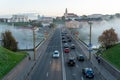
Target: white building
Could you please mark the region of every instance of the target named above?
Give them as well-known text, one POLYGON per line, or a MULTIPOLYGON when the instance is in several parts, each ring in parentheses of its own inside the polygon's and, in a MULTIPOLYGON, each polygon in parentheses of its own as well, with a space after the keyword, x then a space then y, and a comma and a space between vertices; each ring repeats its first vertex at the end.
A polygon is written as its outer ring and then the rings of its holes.
POLYGON ((11 19, 10 18, 10 22, 29 22, 28 16, 24 15, 13 15, 11 19))

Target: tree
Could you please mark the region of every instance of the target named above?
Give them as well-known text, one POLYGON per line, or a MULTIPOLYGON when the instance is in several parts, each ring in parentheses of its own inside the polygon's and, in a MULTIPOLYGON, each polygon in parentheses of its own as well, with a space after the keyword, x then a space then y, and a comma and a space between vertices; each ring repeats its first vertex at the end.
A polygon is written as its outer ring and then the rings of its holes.
POLYGON ((51 23, 49 27, 51 28, 55 28, 57 26, 53 23, 51 23))
POLYGON ((43 27, 42 23, 39 21, 34 20, 29 23, 34 27, 36 26, 39 27, 43 27))
POLYGON ((11 32, 9 31, 5 31, 5 33, 2 33, 2 46, 8 49, 13 51, 17 51, 18 47, 17 46, 17 42, 14 37, 13 37, 11 32))
POLYGON ((107 49, 111 47, 117 43, 118 41, 118 36, 116 32, 115 34, 115 30, 112 28, 108 30, 106 30, 104 31, 100 37, 99 35, 99 39, 98 39, 102 46, 106 48, 107 49))
POLYGON ((62 16, 62 21, 65 21, 65 16, 62 16))

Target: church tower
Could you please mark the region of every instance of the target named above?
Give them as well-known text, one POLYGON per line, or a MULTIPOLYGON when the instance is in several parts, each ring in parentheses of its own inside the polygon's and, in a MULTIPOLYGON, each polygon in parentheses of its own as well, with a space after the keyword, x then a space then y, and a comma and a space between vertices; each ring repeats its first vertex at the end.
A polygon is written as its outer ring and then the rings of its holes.
POLYGON ((65 14, 69 13, 68 12, 67 9, 66 7, 65 14))
POLYGON ((64 17, 67 18, 68 13, 67 8, 65 10, 64 17))

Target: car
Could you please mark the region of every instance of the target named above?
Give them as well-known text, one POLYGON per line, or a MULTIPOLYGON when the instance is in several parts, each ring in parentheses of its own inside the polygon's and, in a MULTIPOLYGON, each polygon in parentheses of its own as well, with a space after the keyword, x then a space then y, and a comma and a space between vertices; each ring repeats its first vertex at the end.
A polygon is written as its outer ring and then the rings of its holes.
POLYGON ((68 38, 68 42, 71 42, 73 40, 69 39, 68 38))
POLYGON ((69 48, 65 48, 64 51, 65 53, 69 53, 70 51, 70 49, 69 48))
POLYGON ((64 43, 68 42, 64 39, 61 41, 64 43))
POLYGON ((69 48, 69 47, 68 43, 65 43, 64 46, 64 48, 69 48))
POLYGON ((84 57, 83 54, 81 54, 77 56, 77 60, 80 61, 84 61, 84 57))
POLYGON ((94 78, 94 70, 93 72, 92 68, 84 68, 83 67, 82 72, 86 77, 87 78, 94 78))
POLYGON ((71 57, 68 59, 68 63, 67 61, 68 66, 75 66, 75 58, 71 57))
POLYGON ((71 49, 75 49, 75 44, 71 44, 71 49))
POLYGON ((53 58, 59 58, 60 54, 58 50, 55 50, 52 55, 53 58))

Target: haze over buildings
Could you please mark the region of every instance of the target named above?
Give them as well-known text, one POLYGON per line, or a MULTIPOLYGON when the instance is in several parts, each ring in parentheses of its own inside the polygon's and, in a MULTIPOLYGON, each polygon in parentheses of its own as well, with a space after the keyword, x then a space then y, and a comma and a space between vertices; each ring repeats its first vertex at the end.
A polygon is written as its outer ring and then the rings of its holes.
POLYGON ((64 12, 64 11, 66 7, 69 11, 70 12, 76 13, 78 15, 82 15, 87 14, 85 15, 94 14, 111 14, 120 13, 120 4, 119 6, 120 0, 0 0, 0 15, 4 15, 9 14, 11 15, 21 13, 32 13, 30 12, 38 13, 42 15, 49 16, 62 16, 64 12))

